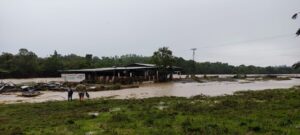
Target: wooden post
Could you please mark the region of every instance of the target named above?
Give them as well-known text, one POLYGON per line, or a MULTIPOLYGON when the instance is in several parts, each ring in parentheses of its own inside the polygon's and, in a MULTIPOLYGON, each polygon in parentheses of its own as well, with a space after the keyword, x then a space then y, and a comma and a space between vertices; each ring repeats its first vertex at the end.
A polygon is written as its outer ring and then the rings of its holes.
POLYGON ((179 77, 181 80, 181 71, 179 71, 179 77))
POLYGON ((156 73, 157 81, 159 81, 159 73, 157 69, 156 73))
POLYGON ((107 76, 104 76, 103 79, 105 85, 107 82, 107 76))
POLYGON ((110 75, 108 78, 108 82, 111 83, 115 80, 115 77, 113 76, 111 77, 110 75))

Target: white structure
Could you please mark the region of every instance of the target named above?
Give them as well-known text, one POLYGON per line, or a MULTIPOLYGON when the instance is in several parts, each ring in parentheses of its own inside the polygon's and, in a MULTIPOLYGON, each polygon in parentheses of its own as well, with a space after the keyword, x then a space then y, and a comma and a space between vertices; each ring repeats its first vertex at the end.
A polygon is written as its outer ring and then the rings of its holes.
POLYGON ((85 74, 61 74, 62 79, 66 82, 80 82, 84 80, 85 80, 85 74))

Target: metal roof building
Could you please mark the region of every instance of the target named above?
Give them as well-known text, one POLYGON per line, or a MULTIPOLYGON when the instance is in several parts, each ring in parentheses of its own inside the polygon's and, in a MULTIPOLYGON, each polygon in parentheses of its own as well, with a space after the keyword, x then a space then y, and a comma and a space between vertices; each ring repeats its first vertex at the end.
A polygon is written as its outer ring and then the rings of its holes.
MULTIPOLYGON (((108 67, 104 68, 84 69, 77 69, 65 70, 61 70, 62 76, 67 77, 72 75, 75 76, 79 74, 81 75, 79 76, 84 76, 85 81, 96 82, 105 82, 103 83, 111 82, 115 82, 115 80, 130 80, 130 79, 142 81, 151 80, 158 80, 160 75, 158 71, 158 67, 157 66, 153 64, 136 63, 121 67, 108 67)), ((174 74, 171 72, 177 71, 181 71, 181 68, 177 67, 173 67, 169 74, 174 74)))

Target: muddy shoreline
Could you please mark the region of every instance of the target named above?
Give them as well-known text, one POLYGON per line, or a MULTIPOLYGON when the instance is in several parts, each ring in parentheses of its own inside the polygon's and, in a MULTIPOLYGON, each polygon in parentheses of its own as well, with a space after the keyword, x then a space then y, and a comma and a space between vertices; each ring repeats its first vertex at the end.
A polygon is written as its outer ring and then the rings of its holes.
MULTIPOLYGON (((300 79, 293 79, 289 80, 285 80, 277 81, 279 80, 257 81, 249 81, 241 80, 233 82, 229 81, 215 82, 206 82, 202 83, 192 82, 173 82, 163 83, 143 84, 138 88, 131 88, 119 90, 101 91, 97 91, 89 92, 91 99, 98 98, 126 99, 130 99, 132 98, 136 99, 156 97, 174 96, 179 97, 189 97, 203 94, 209 96, 216 96, 232 94, 237 91, 253 90, 257 90, 289 88, 300 84, 300 79)), ((0 94, 0 104, 25 103, 34 103, 52 101, 61 101, 66 100, 67 96, 67 92, 47 91, 41 91, 42 95, 35 97, 27 98, 29 97, 20 97, 21 92, 12 92, 8 93, 0 94)), ((76 91, 73 96, 74 99, 78 99, 78 94, 76 91)))

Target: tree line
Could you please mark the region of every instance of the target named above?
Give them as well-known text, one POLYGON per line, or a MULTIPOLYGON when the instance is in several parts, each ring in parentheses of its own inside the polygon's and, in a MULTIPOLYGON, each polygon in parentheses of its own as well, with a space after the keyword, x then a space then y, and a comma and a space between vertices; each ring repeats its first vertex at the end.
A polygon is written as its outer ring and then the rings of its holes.
MULTIPOLYGON (((59 70, 75 69, 90 68, 96 68, 116 66, 122 66, 134 63, 157 63, 157 59, 153 58, 149 56, 144 56, 133 54, 129 54, 120 56, 108 57, 99 57, 88 54, 85 56, 80 56, 75 54, 63 55, 60 54, 56 51, 48 57, 39 57, 33 52, 26 49, 20 49, 18 53, 15 54, 4 52, 0 55, 0 78, 17 78, 40 77, 56 77, 60 76, 59 70)), ((300 73, 299 69, 294 69, 288 66, 273 66, 265 67, 251 66, 253 65, 247 66, 243 65, 237 66, 230 65, 226 63, 217 62, 213 63, 209 62, 195 62, 195 71, 194 68, 194 62, 191 60, 186 60, 181 57, 174 56, 173 61, 173 66, 181 67, 186 74, 190 74, 194 72, 197 74, 281 74, 300 73)))

